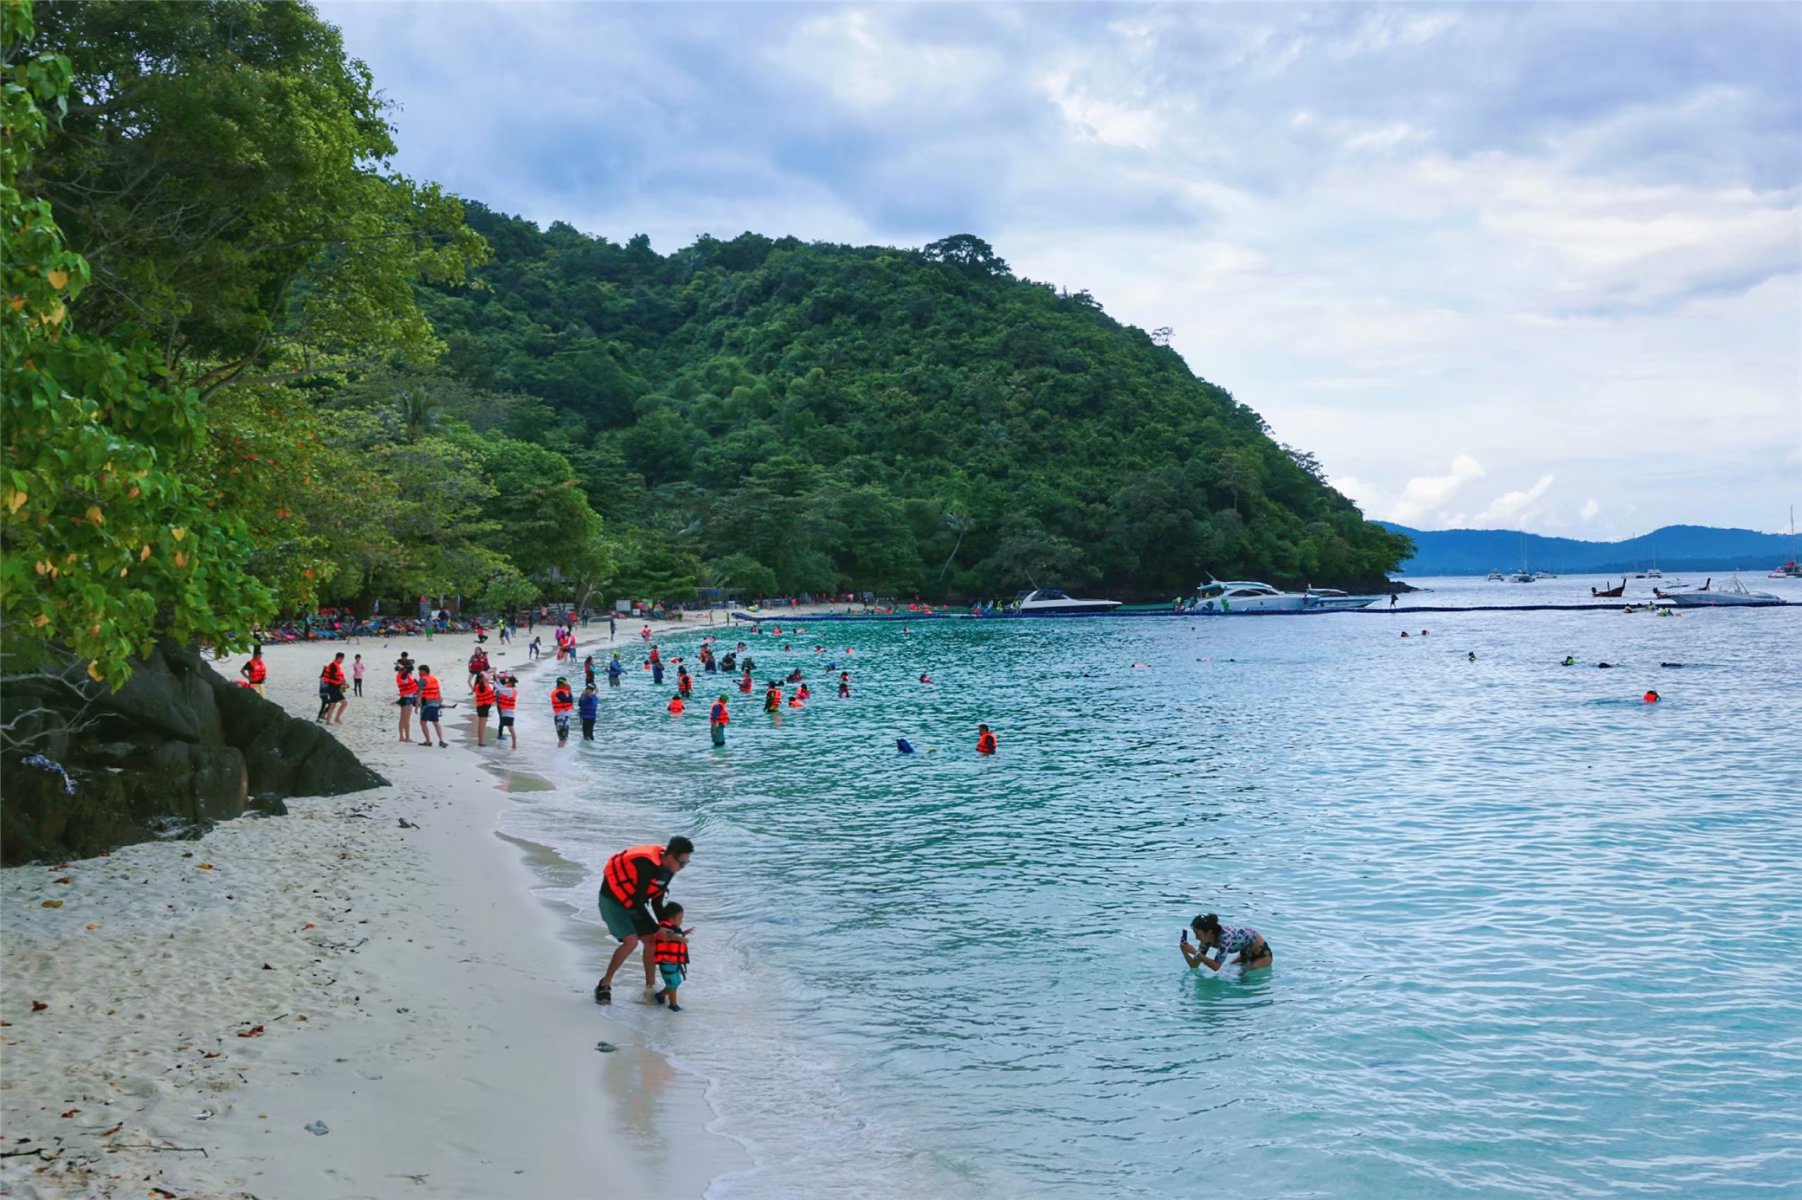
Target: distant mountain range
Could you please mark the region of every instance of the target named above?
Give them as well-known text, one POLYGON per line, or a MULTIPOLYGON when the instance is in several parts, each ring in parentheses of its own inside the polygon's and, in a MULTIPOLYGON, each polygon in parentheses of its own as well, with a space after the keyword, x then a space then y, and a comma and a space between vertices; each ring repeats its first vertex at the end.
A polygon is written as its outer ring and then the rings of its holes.
POLYGON ((1416 555, 1403 563, 1402 570, 1414 576, 1486 574, 1493 569, 1512 571, 1522 567, 1524 537, 1525 565, 1532 569, 1566 573, 1633 573, 1656 565, 1664 571, 1742 570, 1768 571, 1792 558, 1790 534, 1771 534, 1751 530, 1684 525, 1667 526, 1642 536, 1617 542, 1592 542, 1522 533, 1518 531, 1462 529, 1427 532, 1380 520, 1380 526, 1414 539, 1416 555))

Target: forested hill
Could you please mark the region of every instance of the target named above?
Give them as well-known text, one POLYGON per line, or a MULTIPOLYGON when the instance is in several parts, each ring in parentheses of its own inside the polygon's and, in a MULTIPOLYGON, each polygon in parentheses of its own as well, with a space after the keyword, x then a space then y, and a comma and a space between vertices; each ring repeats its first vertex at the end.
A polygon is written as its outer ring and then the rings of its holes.
POLYGON ((468 204, 467 220, 492 246, 492 258, 470 284, 421 289, 423 306, 450 349, 445 365, 467 388, 494 394, 483 423, 565 454, 620 546, 619 571, 647 591, 694 582, 767 591, 863 589, 966 597, 1011 592, 1034 582, 1150 599, 1185 593, 1208 573, 1285 582, 1371 583, 1408 553, 1407 540, 1363 520, 1352 504, 1325 484, 1311 455, 1274 444, 1257 414, 1191 372, 1175 351, 1106 315, 1094 299, 1017 278, 982 240, 960 235, 918 250, 818 244, 746 234, 726 243, 710 238, 663 257, 641 236, 621 245, 557 224, 545 229, 468 204))

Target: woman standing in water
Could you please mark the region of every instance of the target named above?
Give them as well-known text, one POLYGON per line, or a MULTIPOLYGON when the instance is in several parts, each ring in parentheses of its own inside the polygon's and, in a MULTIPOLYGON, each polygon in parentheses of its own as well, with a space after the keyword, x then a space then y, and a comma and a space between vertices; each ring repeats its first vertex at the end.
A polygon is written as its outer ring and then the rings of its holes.
POLYGON ((1189 968, 1205 966, 1214 971, 1220 970, 1228 954, 1237 953, 1242 970, 1252 970, 1272 967, 1273 956, 1269 945, 1254 928, 1223 926, 1216 914, 1207 914, 1193 918, 1190 927, 1196 934, 1199 945, 1191 947, 1186 930, 1181 936, 1180 947, 1189 968), (1216 955, 1210 959, 1206 953, 1211 947, 1216 955))

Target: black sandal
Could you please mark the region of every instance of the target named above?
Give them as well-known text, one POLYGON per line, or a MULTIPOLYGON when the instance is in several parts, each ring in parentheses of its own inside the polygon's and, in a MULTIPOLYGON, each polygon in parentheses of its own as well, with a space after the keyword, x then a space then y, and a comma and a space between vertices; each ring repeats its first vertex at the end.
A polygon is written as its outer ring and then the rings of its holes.
POLYGON ((612 997, 611 987, 603 983, 597 983, 593 991, 595 1002, 600 1005, 607 1005, 611 1003, 612 997))

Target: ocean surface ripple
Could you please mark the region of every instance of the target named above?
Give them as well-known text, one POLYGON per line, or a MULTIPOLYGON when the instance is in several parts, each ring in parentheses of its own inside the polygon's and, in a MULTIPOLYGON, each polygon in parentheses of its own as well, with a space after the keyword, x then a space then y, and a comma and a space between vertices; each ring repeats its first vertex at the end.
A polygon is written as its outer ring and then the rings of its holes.
MULTIPOLYGON (((559 787, 525 797, 505 826, 590 869, 545 887, 589 924, 600 860, 618 846, 688 832, 701 848, 675 890, 697 929, 683 1015, 620 1004, 647 1040, 707 1079, 719 1130, 745 1142, 758 1168, 714 1183, 719 1200, 798 1196, 1723 1197, 1802 1193, 1802 693, 1802 610, 1695 613, 1481 613, 807 626, 804 633, 744 637, 759 665, 756 696, 732 695, 731 745, 709 749, 703 712, 724 681, 701 675, 692 713, 672 721, 629 644, 627 686, 603 691, 602 742, 547 751, 542 713, 528 713, 525 758, 559 787), (1207 911, 1263 931, 1276 952, 1272 972, 1188 972, 1175 945, 1190 916, 1207 911), (800 666, 817 696, 778 724, 759 712, 762 681, 800 666), (979 720, 1001 735, 993 760, 972 753, 979 720), (826 664, 852 671, 854 697, 835 700, 826 664)), ((1483 602, 1499 585, 1437 580, 1433 602, 1483 602)))

